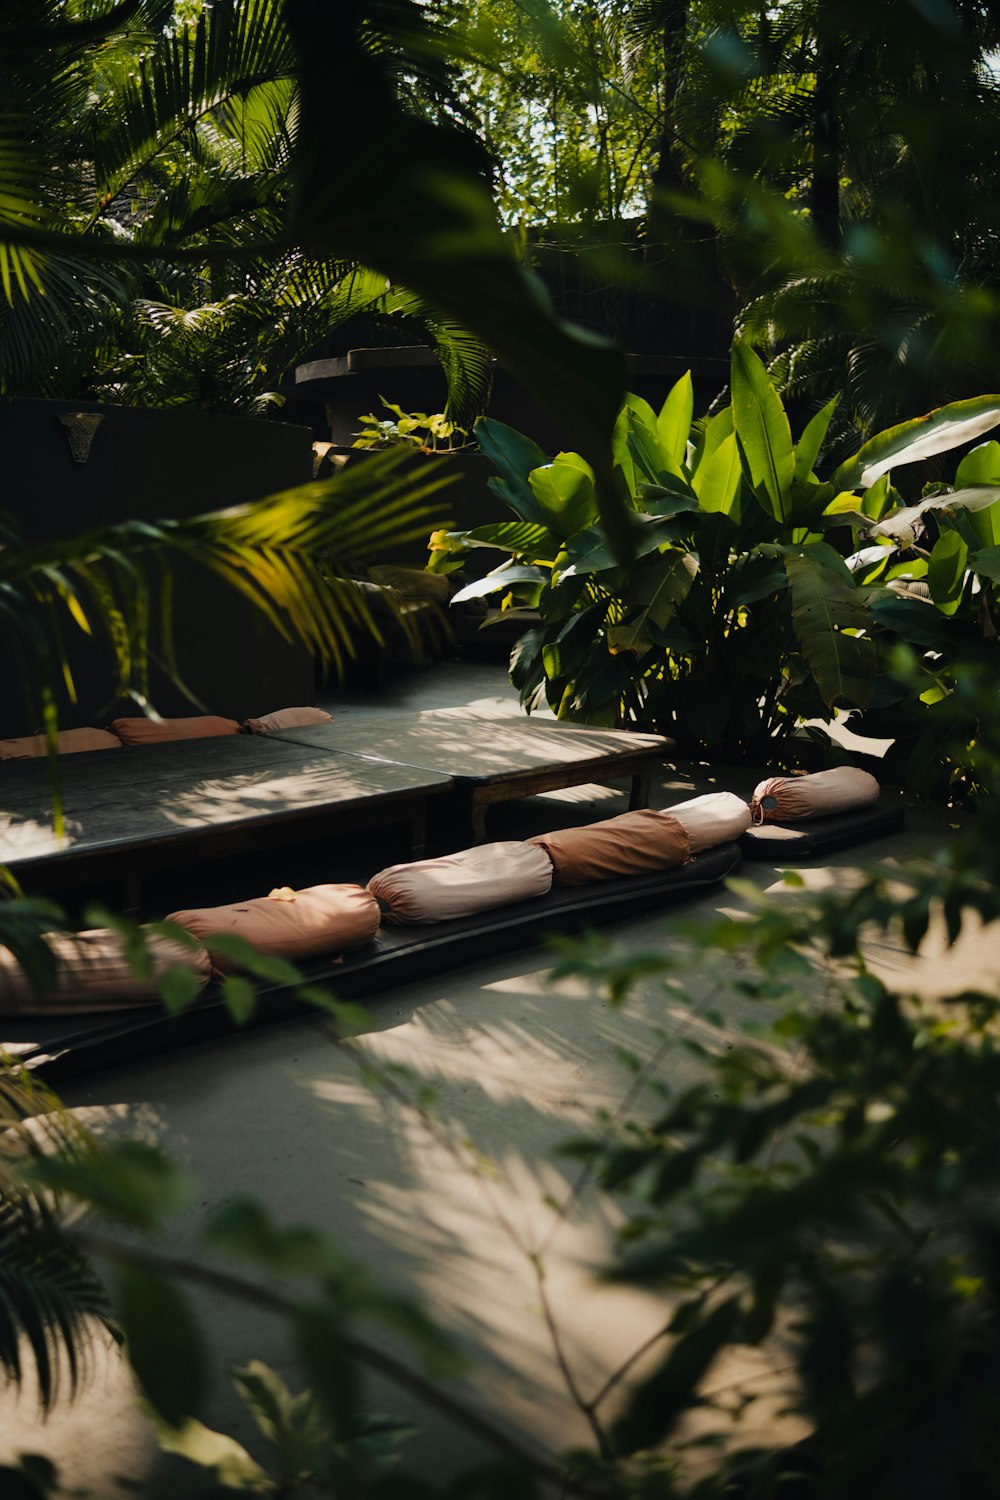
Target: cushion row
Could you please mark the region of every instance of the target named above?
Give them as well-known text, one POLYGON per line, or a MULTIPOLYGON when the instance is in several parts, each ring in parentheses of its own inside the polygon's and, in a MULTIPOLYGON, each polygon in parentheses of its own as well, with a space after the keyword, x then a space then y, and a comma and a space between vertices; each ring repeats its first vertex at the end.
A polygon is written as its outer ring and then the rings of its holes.
MULTIPOLYGON (((295 960, 342 952, 371 942, 384 915, 390 922, 411 924, 446 921, 505 904, 544 897, 553 883, 576 886, 683 866, 693 855, 739 836, 749 827, 752 809, 731 793, 716 793, 689 800, 666 811, 645 809, 577 828, 561 830, 525 840, 490 843, 438 858, 391 866, 371 878, 366 889, 357 884, 322 885, 295 892, 286 886, 245 902, 173 912, 169 918, 202 941, 193 951, 158 935, 150 938, 151 971, 143 980, 134 976, 117 933, 109 931, 53 935, 48 940, 60 964, 54 988, 37 996, 11 952, 0 948, 0 1012, 30 1008, 39 1013, 78 1009, 107 1009, 156 1000, 162 974, 175 963, 190 968, 204 985, 214 963, 223 971, 239 967, 238 960, 219 949, 213 938, 235 935, 266 953, 295 960)), ((871 801, 874 779, 861 771, 848 776, 835 773, 762 782, 755 793, 755 818, 804 818, 871 801)))
MULTIPOLYGON (((264 734, 304 726, 331 722, 331 715, 315 707, 296 707, 276 711, 258 718, 246 719, 242 725, 233 719, 210 715, 199 715, 182 718, 153 720, 142 716, 122 716, 111 722, 110 731, 93 728, 82 728, 57 732, 55 749, 59 755, 89 751, 242 733, 264 734)), ((48 753, 48 743, 44 734, 0 740, 0 760, 41 757, 48 753)))

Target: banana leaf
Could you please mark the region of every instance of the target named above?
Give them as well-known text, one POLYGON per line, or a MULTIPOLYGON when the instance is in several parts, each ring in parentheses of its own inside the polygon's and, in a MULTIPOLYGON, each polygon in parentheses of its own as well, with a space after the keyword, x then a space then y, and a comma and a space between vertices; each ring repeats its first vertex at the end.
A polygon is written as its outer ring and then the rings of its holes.
POLYGON ((992 394, 948 404, 916 419, 899 424, 877 435, 864 444, 859 451, 839 466, 831 480, 836 491, 869 486, 895 466, 911 463, 951 450, 983 434, 1000 424, 1000 395, 992 394))
POLYGON ((846 635, 846 630, 870 631, 873 619, 852 583, 817 558, 817 550, 784 557, 791 598, 792 626, 812 675, 828 709, 841 705, 864 707, 872 699, 877 666, 875 643, 868 635, 846 635))

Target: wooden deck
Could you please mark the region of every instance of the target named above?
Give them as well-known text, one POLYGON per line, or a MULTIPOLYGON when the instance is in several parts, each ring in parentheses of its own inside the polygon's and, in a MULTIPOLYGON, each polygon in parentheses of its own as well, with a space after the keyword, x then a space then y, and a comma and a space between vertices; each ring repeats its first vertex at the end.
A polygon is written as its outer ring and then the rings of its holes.
POLYGON ((371 718, 289 730, 274 736, 288 743, 354 756, 372 763, 390 763, 450 776, 460 815, 466 819, 476 843, 485 839, 487 810, 495 803, 556 789, 609 779, 625 778, 631 780, 630 810, 647 806, 653 769, 675 746, 667 737, 580 726, 545 720, 446 709, 396 715, 386 720, 371 718))
POLYGON ((125 910, 137 910, 144 874, 301 839, 322 839, 330 834, 397 823, 407 823, 415 858, 424 848, 426 800, 452 788, 447 775, 259 736, 233 736, 65 756, 59 762, 66 830, 60 839, 53 828, 51 770, 44 760, 4 762, 0 768, 0 859, 31 893, 43 893, 110 879, 122 880, 125 910))

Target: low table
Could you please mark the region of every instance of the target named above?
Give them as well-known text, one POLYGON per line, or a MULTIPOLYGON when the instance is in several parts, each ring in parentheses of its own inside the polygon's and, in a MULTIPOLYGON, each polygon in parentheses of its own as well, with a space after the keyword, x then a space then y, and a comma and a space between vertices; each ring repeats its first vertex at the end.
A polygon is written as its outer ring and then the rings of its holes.
POLYGON ((647 807, 653 767, 673 749, 675 743, 667 737, 506 715, 477 713, 464 708, 338 720, 330 724, 282 731, 268 738, 359 758, 367 762, 405 766, 451 777, 462 815, 466 818, 476 843, 486 839, 486 810, 495 803, 601 779, 630 778, 630 809, 647 807))
POLYGON ((125 910, 137 910, 143 874, 250 850, 259 850, 290 841, 397 823, 408 824, 414 858, 424 851, 427 798, 451 790, 451 778, 435 772, 280 741, 275 737, 237 735, 62 756, 59 761, 66 832, 61 839, 53 831, 51 770, 45 759, 4 762, 0 767, 0 857, 30 893, 49 892, 112 878, 124 882, 125 910))

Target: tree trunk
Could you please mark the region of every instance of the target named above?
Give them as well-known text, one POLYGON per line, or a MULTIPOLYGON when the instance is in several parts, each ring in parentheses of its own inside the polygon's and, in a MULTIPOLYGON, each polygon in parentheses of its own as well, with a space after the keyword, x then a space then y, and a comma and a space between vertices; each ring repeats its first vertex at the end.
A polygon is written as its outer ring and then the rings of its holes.
POLYGON ((662 19, 661 42, 663 61, 663 110, 657 149, 657 158, 652 179, 654 200, 659 191, 678 188, 683 184, 677 161, 676 122, 676 101, 682 79, 690 5, 690 0, 662 0, 662 19))

